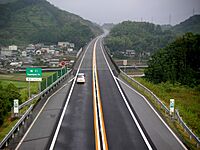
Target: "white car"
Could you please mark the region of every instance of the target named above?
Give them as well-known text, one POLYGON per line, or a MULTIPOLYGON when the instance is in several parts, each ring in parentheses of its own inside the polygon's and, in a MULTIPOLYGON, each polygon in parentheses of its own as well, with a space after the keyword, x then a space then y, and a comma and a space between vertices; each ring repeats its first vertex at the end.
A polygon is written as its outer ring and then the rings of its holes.
POLYGON ((77 78, 76 82, 77 80, 77 83, 85 83, 85 74, 83 73, 78 73, 77 78))

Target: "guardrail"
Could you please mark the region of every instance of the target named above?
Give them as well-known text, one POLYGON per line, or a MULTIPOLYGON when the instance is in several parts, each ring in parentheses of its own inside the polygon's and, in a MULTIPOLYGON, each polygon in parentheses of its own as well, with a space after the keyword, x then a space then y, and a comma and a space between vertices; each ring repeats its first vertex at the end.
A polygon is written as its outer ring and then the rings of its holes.
MULTIPOLYGON (((55 81, 56 82, 50 83, 50 85, 41 92, 33 97, 26 101, 20 105, 19 104, 19 109, 21 109, 26 106, 33 102, 36 98, 38 98, 42 97, 47 94, 63 80, 68 77, 70 77, 70 73, 71 74, 73 70, 72 69, 70 70, 64 74, 62 76, 62 70, 61 73, 61 77, 60 77, 55 81)), ((28 117, 32 110, 34 106, 33 103, 25 113, 15 125, 6 136, 0 143, 0 149, 4 148, 2 147, 7 147, 10 139, 13 138, 14 138, 14 134, 16 131, 17 129, 19 132, 19 127, 24 124, 26 118, 28 117)), ((82 51, 83 52, 82 48, 80 51, 77 60, 81 55, 82 51)), ((52 77, 52 82, 53 80, 53 75, 52 77)), ((58 77, 58 72, 57 75, 58 77)))
MULTIPOLYGON (((141 88, 146 92, 152 96, 156 102, 156 103, 160 105, 161 109, 164 109, 165 113, 166 114, 170 116, 170 115, 169 111, 170 112, 168 108, 153 92, 140 83, 134 79, 130 77, 125 73, 121 70, 122 75, 123 75, 127 78, 133 82, 137 84, 137 86, 141 88)), ((200 146, 200 141, 199 139, 186 124, 182 119, 179 114, 178 110, 176 108, 174 115, 174 117, 183 128, 185 132, 187 132, 190 137, 190 141, 192 138, 196 141, 196 145, 198 149, 200 146)))
POLYGON ((167 108, 166 106, 154 93, 143 85, 137 81, 130 77, 125 73, 121 70, 121 73, 125 76, 130 80, 137 84, 139 87, 140 85, 140 89, 141 87, 144 91, 145 89, 145 92, 149 93, 154 99, 156 102, 157 103, 161 105, 161 109, 162 107, 164 109, 166 114, 169 114, 170 110, 169 112, 168 106, 167 108))
POLYGON ((83 50, 83 47, 82 49, 81 47, 76 56, 77 59, 83 50))
POLYGON ((184 129, 184 131, 188 133, 190 137, 190 141, 192 138, 196 141, 196 145, 198 149, 200 146, 200 141, 199 137, 196 136, 192 131, 186 124, 183 120, 182 117, 181 118, 177 109, 175 111, 175 116, 178 122, 184 129))
MULTIPOLYGON (((0 149, 5 146, 6 147, 7 147, 10 139, 15 137, 14 136, 14 135, 17 129, 19 131, 20 126, 24 124, 26 118, 28 117, 32 110, 34 105, 32 104, 29 108, 25 113, 15 125, 6 136, 1 142, 0 145, 0 149)), ((32 102, 37 98, 39 98, 46 94, 48 94, 48 92, 56 86, 64 79, 65 79, 65 78, 70 76, 71 70, 68 71, 68 72, 59 78, 44 90, 38 94, 28 100, 20 105, 19 104, 19 109, 21 109, 25 106, 29 105, 32 102)))
POLYGON ((68 71, 68 72, 59 78, 48 87, 38 94, 26 101, 20 105, 19 104, 19 109, 21 109, 25 106, 26 106, 32 102, 37 98, 41 97, 46 94, 55 86, 65 78, 71 73, 71 70, 68 71))
MULTIPOLYGON (((160 105, 160 108, 164 110, 165 114, 169 115, 170 117, 170 112, 168 107, 156 96, 153 92, 143 85, 134 79, 130 77, 117 66, 115 62, 110 55, 107 48, 106 50, 105 48, 105 50, 109 57, 111 61, 114 65, 118 72, 118 69, 120 73, 133 82, 137 84, 138 87, 142 88, 142 89, 153 97, 156 103, 160 105)), ((174 117, 183 128, 185 132, 187 132, 190 137, 190 141, 192 138, 196 141, 196 145, 198 149, 200 146, 200 141, 199 137, 196 136, 192 131, 186 124, 180 116, 178 111, 176 108, 174 115, 174 117)))
POLYGON ((15 125, 6 136, 1 142, 0 145, 0 149, 2 149, 5 145, 7 148, 9 140, 13 138, 14 138, 16 132, 20 130, 20 126, 24 124, 24 120, 29 117, 30 113, 31 114, 33 107, 33 103, 25 113, 15 125))

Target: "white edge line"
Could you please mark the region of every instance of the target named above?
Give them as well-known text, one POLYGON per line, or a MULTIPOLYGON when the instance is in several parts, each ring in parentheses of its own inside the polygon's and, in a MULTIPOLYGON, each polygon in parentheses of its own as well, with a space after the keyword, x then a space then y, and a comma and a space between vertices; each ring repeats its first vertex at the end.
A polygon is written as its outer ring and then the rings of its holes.
POLYGON ((104 58, 106 61, 108 67, 110 71, 117 86, 124 101, 134 121, 139 131, 142 136, 142 137, 146 144, 149 150, 153 150, 144 133, 137 120, 130 107, 120 87, 119 84, 116 79, 110 67, 106 58, 103 50, 102 43, 100 43, 101 49, 103 53, 104 58))
POLYGON ((32 123, 28 129, 23 137, 20 141, 15 149, 16 150, 18 150, 21 145, 28 134, 33 126, 40 115, 49 101, 52 97, 56 94, 67 85, 68 85, 68 83, 64 85, 60 88, 54 93, 49 97, 41 109, 32 123))
POLYGON ((75 85, 76 79, 78 74, 84 58, 87 51, 92 42, 89 42, 91 43, 87 46, 86 51, 85 51, 80 63, 76 74, 70 90, 68 97, 66 102, 62 113, 60 119, 55 133, 49 149, 49 150, 53 150, 54 147, 56 142, 57 137, 61 127, 62 122, 64 118, 65 112, 66 110, 70 99, 75 85))
POLYGON ((116 79, 118 80, 128 87, 142 97, 146 102, 149 106, 154 112, 161 121, 171 133, 175 138, 181 145, 185 150, 187 150, 187 148, 185 146, 181 141, 171 129, 162 118, 152 106, 146 98, 140 93, 134 89, 129 85, 125 83, 125 82, 118 78, 116 79))
POLYGON ((72 79, 67 82, 70 83, 76 78, 74 76, 72 79))

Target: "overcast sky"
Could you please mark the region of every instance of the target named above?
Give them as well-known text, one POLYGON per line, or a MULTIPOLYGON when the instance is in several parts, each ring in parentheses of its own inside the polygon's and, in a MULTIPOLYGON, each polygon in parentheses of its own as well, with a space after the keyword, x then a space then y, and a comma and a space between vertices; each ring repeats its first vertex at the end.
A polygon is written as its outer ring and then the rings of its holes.
POLYGON ((194 14, 200 14, 200 0, 47 0, 56 6, 62 9, 78 15, 84 18, 99 24, 108 23, 118 23, 126 20, 139 21, 145 21, 152 22, 158 24, 168 24, 171 22, 172 25, 178 24, 188 18, 194 14))

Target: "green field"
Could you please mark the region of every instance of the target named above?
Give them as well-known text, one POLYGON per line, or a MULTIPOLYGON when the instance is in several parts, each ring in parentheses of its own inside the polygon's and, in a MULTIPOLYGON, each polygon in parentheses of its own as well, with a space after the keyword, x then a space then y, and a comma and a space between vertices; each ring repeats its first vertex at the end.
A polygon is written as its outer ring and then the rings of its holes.
MULTIPOLYGON (((20 91, 22 102, 26 101, 28 98, 28 82, 26 80, 26 74, 24 73, 18 73, 14 74, 0 74, 0 81, 4 87, 10 83, 14 84, 20 91)), ((31 82, 30 84, 31 94, 37 94, 39 90, 39 83, 37 82, 31 82)), ((44 72, 46 73, 42 73, 42 77, 45 78, 50 76, 54 74, 56 72, 44 72)))
POLYGON ((148 82, 142 78, 134 78, 148 88, 153 92, 165 103, 167 107, 169 106, 169 102, 171 98, 175 99, 175 108, 178 109, 181 116, 186 123, 199 138, 200 136, 200 92, 199 88, 192 88, 178 84, 173 85, 169 83, 151 84, 153 83, 148 82))
MULTIPOLYGON (((6 86, 10 83, 14 84, 19 90, 21 95, 22 102, 28 100, 28 83, 29 82, 25 81, 26 75, 25 73, 18 73, 14 74, 0 74, 0 81, 2 86, 6 86)), ((0 128, 0 141, 4 138, 7 133, 8 133, 18 120, 19 119, 17 119, 13 121, 10 117, 10 112, 8 116, 5 120, 3 124, 0 128)), ((39 83, 37 82, 31 82, 30 84, 31 90, 31 94, 37 94, 39 90, 39 83)), ((46 78, 54 74, 56 72, 46 72, 42 74, 43 79, 44 78, 46 78)))

